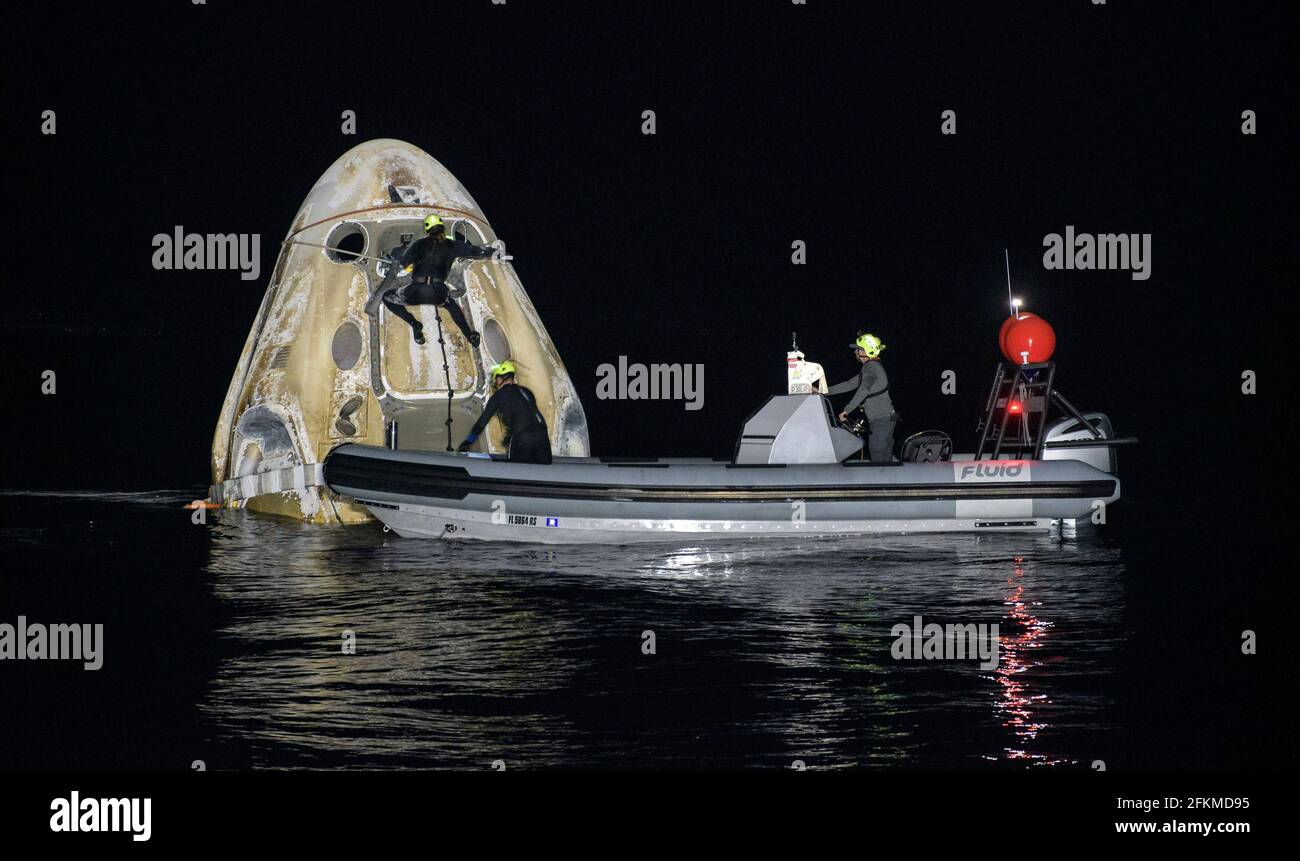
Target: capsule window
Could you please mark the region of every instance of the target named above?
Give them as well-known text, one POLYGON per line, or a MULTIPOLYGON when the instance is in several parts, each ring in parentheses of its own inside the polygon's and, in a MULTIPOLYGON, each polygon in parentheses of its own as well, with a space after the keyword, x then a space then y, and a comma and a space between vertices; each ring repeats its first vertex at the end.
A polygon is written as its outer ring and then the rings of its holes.
POLYGON ((503 328, 495 318, 488 318, 483 327, 483 343, 490 358, 495 364, 511 358, 510 345, 506 334, 503 328))
POLYGON ((468 243, 478 245, 484 244, 484 239, 483 235, 473 223, 467 219, 462 219, 454 223, 452 230, 452 235, 456 238, 468 243))
POLYGON ((350 263, 356 261, 364 253, 366 244, 366 235, 364 231, 359 225, 352 223, 344 223, 335 227, 330 233, 326 243, 328 247, 325 252, 330 260, 337 263, 350 263))
POLYGON ((360 329, 352 321, 345 321, 335 332, 331 345, 331 352, 333 360, 340 370, 351 370, 359 360, 362 352, 363 341, 360 329))

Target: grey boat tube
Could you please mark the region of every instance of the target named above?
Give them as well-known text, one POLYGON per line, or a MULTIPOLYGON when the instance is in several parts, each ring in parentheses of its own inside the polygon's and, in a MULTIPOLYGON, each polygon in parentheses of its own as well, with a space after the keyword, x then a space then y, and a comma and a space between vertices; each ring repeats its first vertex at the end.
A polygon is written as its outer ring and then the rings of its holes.
POLYGON ((858 461, 823 463, 740 463, 695 459, 556 458, 551 465, 521 464, 483 455, 393 449, 348 443, 333 450, 324 462, 324 480, 331 490, 364 505, 387 526, 402 536, 556 543, 625 543, 646 541, 767 536, 937 532, 1048 531, 1057 521, 1087 518, 1098 506, 1118 500, 1121 486, 1117 477, 1078 460, 999 460, 880 464, 858 461))

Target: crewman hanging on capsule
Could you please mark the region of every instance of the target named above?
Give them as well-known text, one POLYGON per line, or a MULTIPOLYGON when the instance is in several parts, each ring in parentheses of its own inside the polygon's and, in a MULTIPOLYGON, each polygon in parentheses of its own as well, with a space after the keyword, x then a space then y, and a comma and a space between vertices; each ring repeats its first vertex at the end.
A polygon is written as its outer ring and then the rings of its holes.
POLYGON ((478 438, 494 415, 499 417, 507 429, 506 441, 509 461, 542 464, 553 463, 546 421, 537 408, 536 399, 532 391, 516 382, 517 368, 511 360, 505 360, 491 369, 495 391, 468 435, 457 449, 462 452, 467 451, 478 438))
POLYGON ((404 306, 433 305, 445 307, 464 335, 475 348, 479 345, 481 335, 472 329, 459 305, 451 296, 445 280, 454 261, 459 258, 485 259, 494 255, 500 246, 478 246, 447 236, 444 221, 435 213, 424 219, 424 236, 401 249, 395 256, 381 285, 369 299, 366 308, 368 314, 376 315, 380 301, 395 315, 410 324, 416 344, 425 344, 422 325, 404 306), (391 285, 399 271, 411 275, 411 283, 396 289, 391 285))
POLYGON ((847 421, 847 415, 861 406, 867 422, 869 434, 867 446, 871 462, 893 462, 893 439, 897 418, 888 390, 888 378, 879 357, 885 346, 879 338, 869 333, 860 333, 852 345, 861 366, 857 376, 829 388, 828 394, 835 395, 853 391, 854 395, 838 416, 841 422, 847 421))

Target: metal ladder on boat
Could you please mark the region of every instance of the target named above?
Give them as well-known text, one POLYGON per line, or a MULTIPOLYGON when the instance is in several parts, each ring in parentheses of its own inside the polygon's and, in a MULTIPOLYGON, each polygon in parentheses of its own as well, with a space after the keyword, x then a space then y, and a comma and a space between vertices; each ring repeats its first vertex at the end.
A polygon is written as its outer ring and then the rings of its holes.
POLYGON ((999 459, 1006 455, 1037 460, 1042 458, 1049 407, 1053 404, 1088 428, 1095 439, 1100 440, 1104 437, 1055 387, 1055 364, 1051 362, 1011 365, 999 363, 982 417, 976 430, 980 437, 974 460, 999 459))

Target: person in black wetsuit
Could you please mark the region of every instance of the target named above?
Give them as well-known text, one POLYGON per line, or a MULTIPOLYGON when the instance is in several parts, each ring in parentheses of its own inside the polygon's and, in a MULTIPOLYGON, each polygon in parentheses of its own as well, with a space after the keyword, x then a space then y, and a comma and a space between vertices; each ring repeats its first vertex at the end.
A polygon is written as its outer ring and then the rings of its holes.
POLYGON ((869 433, 867 444, 871 462, 893 462, 893 435, 898 419, 889 392, 889 380, 879 356, 885 346, 879 338, 868 333, 858 335, 852 346, 861 365, 859 375, 829 388, 828 394, 834 395, 853 391, 854 395, 837 417, 841 422, 845 422, 849 413, 861 407, 868 423, 869 433))
POLYGON ((516 366, 509 359, 492 368, 493 380, 497 390, 487 402, 483 412, 457 451, 466 452, 475 442, 493 416, 497 415, 507 427, 508 460, 516 462, 547 464, 552 463, 549 435, 544 418, 537 408, 534 394, 527 388, 515 382, 516 366))
POLYGON ((391 265, 388 274, 367 304, 367 312, 376 313, 379 300, 394 314, 409 323, 417 344, 425 344, 422 325, 404 306, 430 304, 445 307, 461 331, 475 348, 479 345, 480 335, 472 329, 458 303, 451 298, 445 280, 454 261, 459 258, 483 259, 491 256, 498 250, 492 246, 478 246, 446 236, 445 225, 438 215, 429 215, 424 222, 425 236, 400 249, 391 265), (412 278, 410 284, 396 289, 390 286, 398 272, 409 268, 412 278))

